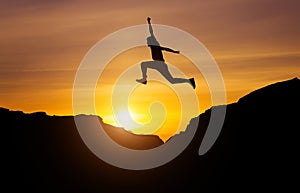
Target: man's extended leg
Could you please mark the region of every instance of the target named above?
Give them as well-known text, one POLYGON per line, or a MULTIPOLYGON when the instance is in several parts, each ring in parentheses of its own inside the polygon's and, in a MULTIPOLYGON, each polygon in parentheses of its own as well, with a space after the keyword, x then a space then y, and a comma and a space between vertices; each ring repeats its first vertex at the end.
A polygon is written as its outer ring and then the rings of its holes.
POLYGON ((157 65, 156 70, 158 70, 170 83, 174 84, 183 83, 187 83, 191 84, 194 89, 195 89, 195 83, 194 78, 189 79, 181 78, 174 78, 169 71, 168 68, 167 64, 165 62, 161 62, 159 63, 161 64, 157 65))

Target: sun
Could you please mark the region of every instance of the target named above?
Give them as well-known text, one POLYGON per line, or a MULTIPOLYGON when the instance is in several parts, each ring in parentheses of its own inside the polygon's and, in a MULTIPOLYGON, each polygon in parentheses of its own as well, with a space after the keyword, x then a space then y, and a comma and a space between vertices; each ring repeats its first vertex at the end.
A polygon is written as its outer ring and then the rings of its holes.
POLYGON ((134 130, 149 122, 149 118, 148 116, 144 114, 140 114, 134 113, 130 110, 129 110, 124 109, 120 111, 115 113, 111 118, 111 123, 119 127, 123 127, 124 129, 129 131, 134 130))

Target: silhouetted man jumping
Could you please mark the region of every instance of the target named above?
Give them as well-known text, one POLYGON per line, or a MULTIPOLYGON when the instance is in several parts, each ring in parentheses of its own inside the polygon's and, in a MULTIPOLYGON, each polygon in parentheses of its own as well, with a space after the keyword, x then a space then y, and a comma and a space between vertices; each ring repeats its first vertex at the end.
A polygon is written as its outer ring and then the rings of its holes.
POLYGON ((171 74, 168 69, 168 67, 163 57, 162 51, 166 51, 178 54, 181 52, 177 51, 176 51, 169 48, 163 47, 160 46, 154 35, 152 26, 151 25, 151 19, 149 16, 147 19, 150 35, 147 39, 147 43, 151 50, 151 53, 153 61, 149 61, 143 62, 141 63, 142 77, 141 79, 137 79, 136 81, 143 84, 147 84, 147 68, 155 69, 161 73, 169 82, 173 84, 184 83, 189 83, 195 89, 196 85, 195 84, 194 78, 187 79, 183 78, 174 78, 171 74))

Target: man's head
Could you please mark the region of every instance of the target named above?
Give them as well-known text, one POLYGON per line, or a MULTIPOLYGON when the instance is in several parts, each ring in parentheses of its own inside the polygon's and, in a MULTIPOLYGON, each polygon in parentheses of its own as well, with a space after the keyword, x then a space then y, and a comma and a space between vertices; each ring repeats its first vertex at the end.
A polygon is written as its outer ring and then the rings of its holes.
POLYGON ((148 37, 147 38, 147 42, 148 46, 160 46, 160 45, 154 36, 150 36, 148 37))

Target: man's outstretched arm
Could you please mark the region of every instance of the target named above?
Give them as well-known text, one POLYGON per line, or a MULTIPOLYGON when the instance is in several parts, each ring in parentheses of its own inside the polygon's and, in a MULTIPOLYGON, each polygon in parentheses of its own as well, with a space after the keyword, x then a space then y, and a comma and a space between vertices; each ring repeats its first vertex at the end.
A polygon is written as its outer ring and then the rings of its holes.
POLYGON ((179 54, 181 52, 178 50, 176 51, 170 48, 165 47, 161 47, 161 51, 162 50, 170 52, 179 54))
POLYGON ((153 29, 151 25, 151 18, 149 17, 147 17, 147 19, 149 30, 151 36, 154 36, 153 29))

